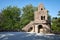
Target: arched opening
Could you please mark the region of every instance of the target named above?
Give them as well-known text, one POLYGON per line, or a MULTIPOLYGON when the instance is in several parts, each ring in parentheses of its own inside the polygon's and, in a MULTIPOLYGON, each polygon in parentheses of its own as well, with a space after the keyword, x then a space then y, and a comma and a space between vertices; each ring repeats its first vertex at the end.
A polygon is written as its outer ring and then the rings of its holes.
POLYGON ((38 33, 40 33, 40 29, 44 28, 41 26, 43 25, 39 25, 38 28, 38 33))
POLYGON ((43 10, 43 8, 40 9, 43 10))
POLYGON ((29 32, 33 30, 33 27, 29 27, 31 28, 27 31, 29 32))
POLYGON ((45 16, 41 16, 41 20, 45 20, 45 16))

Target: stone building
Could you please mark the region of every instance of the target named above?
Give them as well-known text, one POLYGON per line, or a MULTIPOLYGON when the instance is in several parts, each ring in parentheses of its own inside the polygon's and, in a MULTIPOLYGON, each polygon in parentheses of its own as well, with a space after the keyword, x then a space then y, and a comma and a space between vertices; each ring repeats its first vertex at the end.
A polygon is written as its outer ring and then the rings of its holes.
POLYGON ((50 27, 51 29, 50 22, 48 19, 48 11, 45 9, 43 4, 40 4, 38 7, 38 11, 35 11, 34 14, 34 21, 32 21, 23 28, 21 29, 27 32, 31 32, 42 33, 50 33, 50 27))

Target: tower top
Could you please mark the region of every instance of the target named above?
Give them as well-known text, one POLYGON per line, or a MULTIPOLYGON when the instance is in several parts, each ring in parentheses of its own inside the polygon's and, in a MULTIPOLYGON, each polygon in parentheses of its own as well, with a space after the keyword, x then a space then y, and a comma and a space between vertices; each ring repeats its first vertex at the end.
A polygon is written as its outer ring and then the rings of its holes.
POLYGON ((43 7, 45 6, 41 3, 40 5, 39 3, 39 7, 43 7))
POLYGON ((42 3, 40 5, 39 3, 38 10, 44 10, 44 6, 42 3))

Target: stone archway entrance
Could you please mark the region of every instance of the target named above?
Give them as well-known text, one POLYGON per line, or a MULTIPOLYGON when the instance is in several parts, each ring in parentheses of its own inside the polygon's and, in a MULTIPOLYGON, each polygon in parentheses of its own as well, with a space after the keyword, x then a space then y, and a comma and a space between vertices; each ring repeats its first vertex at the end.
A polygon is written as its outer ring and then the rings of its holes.
POLYGON ((38 25, 38 33, 44 32, 43 31, 43 29, 42 25, 38 25))
POLYGON ((29 27, 31 28, 27 31, 30 32, 33 30, 33 27, 29 27))

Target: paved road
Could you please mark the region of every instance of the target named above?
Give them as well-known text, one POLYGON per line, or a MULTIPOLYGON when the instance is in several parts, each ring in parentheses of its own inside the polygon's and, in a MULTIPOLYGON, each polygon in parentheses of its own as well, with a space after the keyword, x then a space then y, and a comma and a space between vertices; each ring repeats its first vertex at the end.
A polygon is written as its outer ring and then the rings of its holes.
POLYGON ((0 32, 0 40, 60 40, 60 36, 59 35, 49 34, 40 34, 32 33, 20 32, 0 32))

